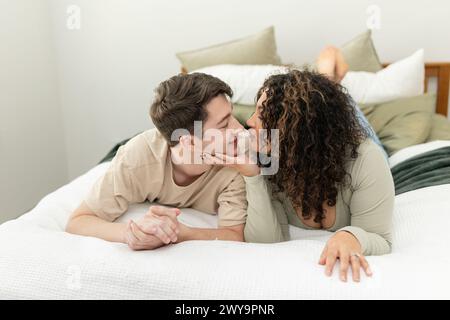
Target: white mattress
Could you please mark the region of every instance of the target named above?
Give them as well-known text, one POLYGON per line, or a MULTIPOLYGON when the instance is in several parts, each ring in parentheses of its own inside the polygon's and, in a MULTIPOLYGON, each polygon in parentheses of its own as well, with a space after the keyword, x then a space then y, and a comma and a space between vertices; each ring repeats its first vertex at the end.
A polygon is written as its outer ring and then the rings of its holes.
MULTIPOLYGON (((368 257, 374 273, 372 278, 361 277, 361 283, 342 283, 335 272, 331 278, 326 277, 317 262, 322 249, 330 233, 322 231, 309 231, 291 227, 292 241, 275 244, 256 244, 219 241, 191 241, 165 247, 157 250, 136 252, 129 250, 126 245, 107 242, 99 239, 72 235, 64 232, 64 227, 70 213, 79 203, 92 184, 107 169, 107 163, 96 167, 74 181, 43 198, 35 208, 17 220, 10 221, 0 226, 0 298, 76 299, 80 298, 99 299, 331 299, 450 298, 450 253, 448 249, 450 242, 450 185, 435 186, 405 193, 396 197, 394 220, 394 239, 393 252, 389 255, 368 257)), ((216 218, 186 208, 180 218, 183 222, 196 226, 216 226, 216 218)), ((450 145, 450 141, 415 146, 392 158, 398 163, 415 154, 444 145, 450 145)), ((123 220, 144 214, 149 204, 139 204, 131 207, 123 220)))

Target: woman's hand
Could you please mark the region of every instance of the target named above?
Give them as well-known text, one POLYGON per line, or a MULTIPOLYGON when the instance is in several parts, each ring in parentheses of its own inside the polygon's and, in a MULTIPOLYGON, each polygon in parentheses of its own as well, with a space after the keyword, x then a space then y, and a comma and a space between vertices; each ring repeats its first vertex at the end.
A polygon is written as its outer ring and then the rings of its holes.
POLYGON ((332 271, 338 258, 340 261, 340 279, 345 282, 347 281, 347 274, 350 265, 352 270, 353 281, 358 282, 360 281, 360 268, 363 268, 367 276, 372 276, 372 272, 367 261, 361 252, 361 245, 354 235, 346 231, 339 231, 332 236, 328 241, 323 251, 319 260, 319 265, 325 265, 325 273, 328 277, 332 275, 332 271))
POLYGON ((214 155, 207 153, 203 154, 203 158, 206 164, 221 165, 233 168, 239 172, 243 176, 252 177, 250 176, 255 176, 260 174, 260 168, 254 161, 250 161, 249 157, 246 155, 239 155, 235 157, 224 154, 217 153, 214 155))

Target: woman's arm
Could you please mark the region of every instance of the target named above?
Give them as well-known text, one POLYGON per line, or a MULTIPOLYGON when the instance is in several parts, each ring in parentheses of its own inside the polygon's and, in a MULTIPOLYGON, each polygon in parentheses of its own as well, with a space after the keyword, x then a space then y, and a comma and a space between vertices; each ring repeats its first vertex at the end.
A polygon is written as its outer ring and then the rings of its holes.
POLYGON ((268 188, 268 184, 260 174, 252 177, 244 176, 246 187, 248 205, 247 212, 247 218, 244 233, 245 242, 271 243, 284 241, 289 239, 287 218, 282 205, 279 201, 272 199, 272 191, 268 188))
POLYGON ((369 265, 364 255, 380 255, 390 253, 391 249, 391 227, 395 193, 393 179, 388 165, 380 149, 373 144, 358 159, 352 172, 352 184, 353 192, 349 206, 351 217, 350 226, 339 229, 328 241, 319 260, 319 264, 324 265, 326 275, 331 276, 336 260, 340 259, 340 277, 342 281, 347 281, 347 271, 351 266, 353 281, 360 281, 360 267, 369 276, 373 275, 369 265))
POLYGON ((364 154, 355 183, 355 188, 350 203, 351 225, 338 230, 352 233, 357 238, 361 245, 363 255, 380 255, 390 253, 392 237, 391 233, 392 229, 392 218, 394 205, 395 193, 394 183, 389 166, 381 151, 373 146, 364 154))
POLYGON ((244 180, 246 185, 247 209, 247 216, 244 231, 244 240, 247 242, 270 243, 285 241, 289 239, 288 224, 287 216, 283 206, 280 201, 273 199, 272 192, 263 176, 260 173, 260 168, 247 159, 241 162, 242 159, 231 157, 227 155, 216 153, 215 155, 205 154, 204 159, 207 163, 224 165, 235 169, 240 173, 244 180))

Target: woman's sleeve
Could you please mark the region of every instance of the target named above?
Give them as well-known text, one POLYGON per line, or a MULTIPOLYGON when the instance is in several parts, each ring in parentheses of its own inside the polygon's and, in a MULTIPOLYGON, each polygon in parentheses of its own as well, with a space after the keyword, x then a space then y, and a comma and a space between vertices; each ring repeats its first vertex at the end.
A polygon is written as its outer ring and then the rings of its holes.
POLYGON ((395 194, 394 183, 389 166, 382 153, 378 148, 372 147, 365 153, 357 171, 355 184, 351 183, 354 187, 353 193, 350 202, 351 225, 338 230, 352 233, 359 241, 364 255, 380 255, 390 253, 391 249, 392 235, 392 222, 395 194))
POLYGON ((244 233, 245 241, 249 242, 268 243, 281 242, 289 239, 288 222, 284 207, 280 201, 273 199, 272 194, 267 182, 262 175, 251 177, 245 177, 248 206, 247 211, 247 218, 244 233))

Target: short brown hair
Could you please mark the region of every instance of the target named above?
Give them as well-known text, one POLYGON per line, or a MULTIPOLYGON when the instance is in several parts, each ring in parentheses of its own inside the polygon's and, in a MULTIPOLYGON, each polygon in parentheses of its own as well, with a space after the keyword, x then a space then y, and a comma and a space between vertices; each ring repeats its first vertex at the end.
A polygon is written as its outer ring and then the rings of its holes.
POLYGON ((207 117, 207 113, 205 107, 211 100, 219 95, 224 94, 231 98, 233 94, 231 88, 223 81, 213 76, 201 73, 193 73, 191 74, 181 74, 174 76, 167 80, 162 82, 155 90, 155 96, 150 109, 150 115, 154 124, 168 142, 170 146, 175 146, 179 141, 171 141, 171 136, 174 130, 179 129, 186 129, 192 133, 194 126, 194 121, 204 121, 207 117))

